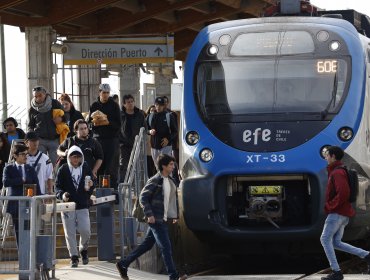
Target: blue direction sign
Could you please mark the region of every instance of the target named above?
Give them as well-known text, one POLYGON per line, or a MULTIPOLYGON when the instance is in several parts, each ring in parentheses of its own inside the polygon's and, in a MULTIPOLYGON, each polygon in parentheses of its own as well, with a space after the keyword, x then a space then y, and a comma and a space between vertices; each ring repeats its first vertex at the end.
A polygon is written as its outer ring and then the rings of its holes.
POLYGON ((145 37, 143 38, 127 38, 89 39, 69 40, 62 43, 67 47, 67 51, 63 56, 65 66, 66 65, 77 65, 100 64, 124 64, 147 63, 170 63, 174 61, 174 37, 145 37))

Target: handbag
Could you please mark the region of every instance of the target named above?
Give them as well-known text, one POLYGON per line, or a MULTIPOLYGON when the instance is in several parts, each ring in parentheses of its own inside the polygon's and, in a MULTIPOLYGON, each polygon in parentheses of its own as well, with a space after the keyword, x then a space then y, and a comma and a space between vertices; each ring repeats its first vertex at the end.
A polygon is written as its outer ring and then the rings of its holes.
MULTIPOLYGON (((146 218, 145 215, 144 210, 141 206, 139 202, 139 197, 137 197, 135 201, 134 206, 132 212, 132 217, 136 218, 138 221, 139 222, 146 222, 146 218)), ((157 194, 160 190, 161 189, 157 187, 157 188, 154 194, 153 193, 153 197, 157 195, 157 194)))
POLYGON ((144 211, 139 202, 139 198, 136 198, 136 199, 132 212, 132 217, 136 218, 138 221, 139 222, 146 222, 145 217, 144 211))

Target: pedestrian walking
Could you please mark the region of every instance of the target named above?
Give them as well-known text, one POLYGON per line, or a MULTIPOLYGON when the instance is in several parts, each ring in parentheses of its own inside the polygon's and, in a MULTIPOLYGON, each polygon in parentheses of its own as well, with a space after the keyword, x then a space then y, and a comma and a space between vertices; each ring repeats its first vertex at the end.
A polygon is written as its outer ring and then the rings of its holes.
POLYGON ((186 275, 180 277, 173 260, 172 253, 172 248, 169 236, 168 228, 168 224, 173 223, 177 223, 178 217, 177 183, 170 176, 175 166, 175 159, 171 156, 164 154, 159 155, 157 164, 159 168, 159 172, 154 176, 150 178, 140 193, 140 204, 143 208, 146 218, 149 227, 144 240, 139 246, 124 259, 118 262, 116 265, 122 279, 128 280, 127 270, 130 264, 142 255, 148 251, 156 244, 160 248, 165 266, 170 280, 182 280, 187 278, 186 275))
POLYGON ((65 120, 61 117, 53 117, 53 109, 63 109, 61 105, 57 100, 52 98, 43 86, 38 86, 32 89, 33 96, 28 114, 29 123, 28 124, 28 131, 36 131, 40 139, 40 144, 39 148, 41 152, 47 153, 53 164, 54 165, 57 159, 57 155, 56 151, 59 145, 59 136, 56 130, 56 126, 65 120))
POLYGON ((93 137, 102 145, 104 156, 103 162, 98 172, 98 175, 110 175, 110 187, 116 189, 118 185, 117 183, 119 164, 119 157, 116 155, 119 148, 119 133, 121 125, 121 119, 119 106, 110 95, 110 88, 109 84, 99 84, 99 96, 97 101, 90 106, 89 115, 89 121, 92 125, 93 137))
POLYGON ((89 214, 89 203, 94 187, 94 182, 92 179, 92 173, 90 168, 84 160, 83 154, 81 150, 78 146, 73 146, 68 150, 67 163, 62 165, 58 171, 55 182, 56 196, 57 198, 66 202, 75 202, 76 206, 75 211, 61 212, 61 215, 67 246, 71 260, 71 267, 76 268, 79 263, 79 252, 81 255, 83 264, 85 265, 89 263, 88 252, 88 246, 91 234, 91 230, 89 214), (76 230, 78 231, 80 235, 79 250, 77 249, 76 230))
POLYGON ((326 151, 325 158, 328 164, 327 168, 328 174, 328 180, 325 198, 325 211, 328 215, 326 219, 322 234, 320 239, 331 268, 333 272, 327 276, 320 278, 323 280, 343 280, 343 275, 338 264, 334 249, 335 249, 355 255, 365 260, 368 266, 368 273, 370 273, 370 252, 343 242, 342 239, 345 228, 349 222, 349 219, 355 215, 355 211, 352 206, 349 200, 350 194, 350 189, 347 171, 343 167, 343 162, 341 161, 344 155, 344 151, 340 147, 334 146, 329 146, 326 151))

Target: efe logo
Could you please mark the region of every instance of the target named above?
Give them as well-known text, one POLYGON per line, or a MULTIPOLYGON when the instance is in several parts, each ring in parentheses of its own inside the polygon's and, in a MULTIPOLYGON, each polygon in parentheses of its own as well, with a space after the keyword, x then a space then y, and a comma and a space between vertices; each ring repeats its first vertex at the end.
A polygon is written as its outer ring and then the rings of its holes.
POLYGON ((260 138, 263 142, 267 142, 271 140, 270 134, 271 136, 271 130, 268 129, 256 128, 253 133, 251 130, 245 130, 243 133, 243 142, 248 143, 252 140, 252 135, 253 137, 253 143, 254 145, 258 145, 258 139, 260 138))

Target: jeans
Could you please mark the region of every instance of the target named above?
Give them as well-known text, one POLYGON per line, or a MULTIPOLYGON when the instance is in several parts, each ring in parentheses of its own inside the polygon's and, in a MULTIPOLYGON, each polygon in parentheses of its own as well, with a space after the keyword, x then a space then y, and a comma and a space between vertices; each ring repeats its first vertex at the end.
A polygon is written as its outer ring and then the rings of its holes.
POLYGON ((332 213, 327 216, 322 234, 320 239, 331 268, 332 270, 336 271, 340 270, 336 257, 334 249, 346 252, 357 256, 363 258, 369 254, 369 252, 346 243, 342 242, 341 240, 343 236, 344 230, 349 221, 349 218, 335 213, 332 213))
POLYGON ((169 237, 167 224, 164 222, 157 222, 154 224, 150 224, 144 241, 122 261, 121 260, 121 265, 126 268, 134 261, 153 247, 155 243, 160 248, 163 260, 168 274, 171 279, 177 279, 178 275, 173 259, 172 254, 172 250, 171 243, 169 237))

